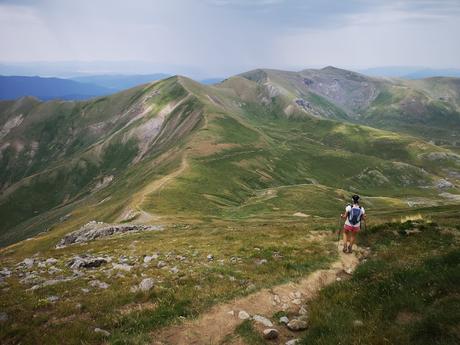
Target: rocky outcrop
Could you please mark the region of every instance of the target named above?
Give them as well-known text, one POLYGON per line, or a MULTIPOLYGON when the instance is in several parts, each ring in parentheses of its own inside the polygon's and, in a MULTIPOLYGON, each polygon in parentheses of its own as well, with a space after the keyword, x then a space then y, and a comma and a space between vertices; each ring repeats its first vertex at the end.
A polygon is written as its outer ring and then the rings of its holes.
POLYGON ((83 226, 78 230, 70 233, 63 237, 56 247, 61 248, 71 244, 88 242, 96 239, 114 235, 129 232, 150 231, 161 230, 164 228, 160 225, 152 225, 130 224, 109 224, 101 222, 91 221, 83 226))

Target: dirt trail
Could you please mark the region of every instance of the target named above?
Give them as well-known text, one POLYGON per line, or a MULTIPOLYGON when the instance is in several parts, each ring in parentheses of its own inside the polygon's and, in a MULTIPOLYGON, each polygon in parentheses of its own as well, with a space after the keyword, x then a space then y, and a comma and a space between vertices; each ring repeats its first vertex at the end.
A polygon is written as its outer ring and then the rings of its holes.
POLYGON ((299 308, 318 293, 321 288, 336 281, 339 276, 353 271, 360 261, 354 254, 343 254, 339 247, 339 259, 331 264, 330 268, 316 271, 312 273, 297 283, 289 283, 276 286, 270 289, 265 289, 245 297, 236 299, 228 303, 215 306, 199 318, 191 321, 187 321, 182 324, 169 327, 154 336, 153 344, 158 345, 162 344, 167 345, 185 344, 192 345, 215 345, 220 344, 226 336, 233 333, 235 329, 242 321, 238 317, 239 311, 244 310, 252 316, 256 314, 270 318, 276 312, 283 310, 290 312, 298 312, 299 308))
POLYGON ((159 219, 150 213, 142 209, 142 205, 148 195, 157 192, 159 193, 167 184, 180 175, 188 168, 188 163, 185 154, 182 159, 181 164, 178 169, 167 175, 157 180, 155 180, 149 184, 144 188, 133 196, 129 206, 126 208, 117 220, 118 221, 122 221, 129 217, 129 214, 135 213, 139 214, 133 222, 134 223, 146 223, 159 219))

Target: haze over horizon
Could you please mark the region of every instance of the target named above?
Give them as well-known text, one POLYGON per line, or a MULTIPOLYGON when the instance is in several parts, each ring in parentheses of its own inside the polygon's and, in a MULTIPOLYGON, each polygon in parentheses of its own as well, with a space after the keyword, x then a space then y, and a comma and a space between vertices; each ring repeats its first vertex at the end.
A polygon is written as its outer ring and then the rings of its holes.
POLYGON ((35 69, 37 74, 48 75, 122 73, 150 73, 161 72, 199 77, 227 76, 260 67, 294 70, 331 65, 355 70, 383 66, 415 66, 435 68, 460 68, 460 49, 456 37, 460 30, 460 2, 448 0, 436 1, 338 1, 258 0, 207 0, 195 1, 179 0, 150 2, 145 0, 132 1, 128 4, 102 0, 97 2, 85 0, 77 2, 50 0, 0 0, 0 41, 4 49, 0 50, 0 63, 35 69))

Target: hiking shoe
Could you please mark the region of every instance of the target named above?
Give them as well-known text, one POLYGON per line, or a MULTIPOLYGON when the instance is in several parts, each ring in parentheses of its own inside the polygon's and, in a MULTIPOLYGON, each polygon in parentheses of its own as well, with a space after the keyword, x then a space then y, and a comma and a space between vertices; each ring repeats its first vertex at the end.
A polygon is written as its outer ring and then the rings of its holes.
POLYGON ((350 244, 348 247, 348 251, 346 252, 351 253, 352 253, 352 247, 350 244))

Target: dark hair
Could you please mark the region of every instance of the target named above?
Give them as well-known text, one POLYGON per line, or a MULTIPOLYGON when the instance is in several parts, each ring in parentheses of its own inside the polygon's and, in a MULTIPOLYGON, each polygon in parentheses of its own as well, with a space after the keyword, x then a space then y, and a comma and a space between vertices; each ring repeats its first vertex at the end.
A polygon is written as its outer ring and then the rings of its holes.
POLYGON ((352 199, 354 203, 359 203, 359 199, 360 199, 359 195, 354 195, 353 194, 352 199))

